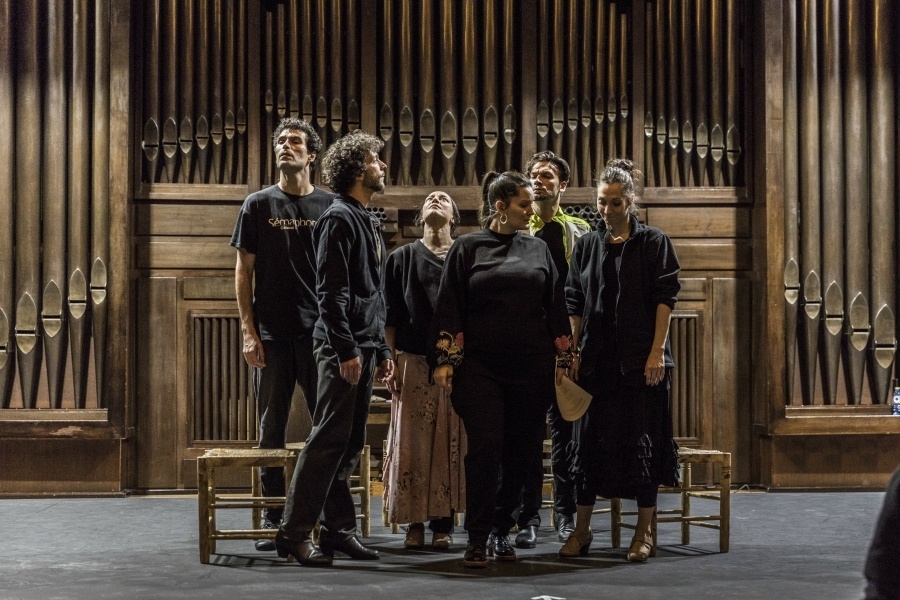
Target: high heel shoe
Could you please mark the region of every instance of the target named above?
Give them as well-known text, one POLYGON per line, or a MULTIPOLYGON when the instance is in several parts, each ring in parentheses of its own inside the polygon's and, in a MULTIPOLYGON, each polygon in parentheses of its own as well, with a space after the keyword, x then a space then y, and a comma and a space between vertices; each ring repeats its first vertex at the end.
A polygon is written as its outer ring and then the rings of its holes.
POLYGON ((559 551, 559 556, 568 558, 582 556, 587 556, 593 539, 593 534, 590 530, 585 537, 581 537, 577 530, 573 530, 564 544, 559 551))
POLYGON ((632 540, 631 545, 627 554, 627 560, 630 562, 646 562, 648 558, 652 555, 654 547, 652 536, 645 534, 643 535, 636 535, 632 540))
POLYGON ((280 558, 287 558, 292 555, 301 565, 312 566, 331 566, 332 562, 332 558, 322 552, 313 542, 307 533, 303 541, 297 541, 289 539, 282 535, 279 530, 274 540, 275 550, 280 558))

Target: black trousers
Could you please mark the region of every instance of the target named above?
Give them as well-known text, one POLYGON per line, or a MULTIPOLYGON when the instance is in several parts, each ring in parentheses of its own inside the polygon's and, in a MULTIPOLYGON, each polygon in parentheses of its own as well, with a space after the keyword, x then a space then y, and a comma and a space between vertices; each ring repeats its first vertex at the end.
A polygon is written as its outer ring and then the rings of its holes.
MULTIPOLYGON (((302 338, 283 340, 263 340, 266 368, 253 370, 253 381, 256 395, 259 418, 259 447, 271 449, 285 448, 286 433, 295 383, 300 385, 311 417, 315 411, 318 379, 317 367, 314 355, 312 336, 302 338)), ((260 477, 263 496, 285 496, 285 474, 282 468, 262 467, 260 477)), ((265 518, 277 527, 282 518, 282 508, 270 508, 265 511, 265 518)))
POLYGON ((356 533, 356 513, 349 487, 349 478, 358 463, 360 454, 365 444, 365 435, 375 368, 374 348, 360 348, 362 368, 358 384, 352 385, 340 377, 339 368, 340 362, 334 350, 323 341, 314 340, 315 356, 319 369, 318 398, 311 432, 299 456, 289 490, 281 529, 288 538, 299 539, 314 528, 324 513, 322 524, 326 533, 330 532, 337 535, 352 535, 356 533))
POLYGON ((523 486, 533 466, 532 458, 542 447, 548 401, 554 391, 555 360, 553 356, 484 358, 468 355, 454 373, 454 386, 451 397, 454 408, 464 423, 467 435, 468 451, 465 458, 466 500, 465 527, 471 540, 484 541, 492 531, 505 536, 515 523, 513 512, 519 505, 523 486))
MULTIPOLYGON (((554 512, 571 517, 575 514, 576 507, 574 475, 570 472, 570 462, 568 446, 572 439, 573 424, 563 418, 553 395, 547 414, 550 428, 551 442, 551 462, 553 473, 554 499, 554 512)), ((540 526, 541 522, 539 511, 542 505, 544 472, 543 465, 543 446, 533 459, 533 464, 522 492, 522 503, 515 517, 519 529, 529 526, 540 526)))

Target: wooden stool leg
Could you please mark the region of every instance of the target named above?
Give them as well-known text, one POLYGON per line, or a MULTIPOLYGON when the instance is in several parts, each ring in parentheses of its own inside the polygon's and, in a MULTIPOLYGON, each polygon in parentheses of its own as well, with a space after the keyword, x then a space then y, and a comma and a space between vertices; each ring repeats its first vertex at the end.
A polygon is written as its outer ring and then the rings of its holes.
POLYGON ((720 484, 720 552, 725 553, 729 552, 730 530, 730 491, 731 469, 731 457, 730 453, 726 453, 722 464, 720 484))
MULTIPOLYGON (((260 476, 261 477, 261 467, 251 467, 251 496, 256 497, 262 496, 260 476)), ((263 508, 252 508, 251 513, 252 517, 251 521, 253 529, 261 529, 263 517, 263 508)))
POLYGON ((651 523, 651 537, 652 541, 651 546, 650 557, 655 557, 657 552, 658 542, 658 515, 657 510, 654 510, 651 523))
POLYGON ((363 450, 359 466, 360 472, 360 485, 362 489, 360 493, 360 500, 362 516, 362 536, 366 538, 370 537, 371 523, 371 484, 370 480, 371 476, 371 463, 370 446, 366 445, 363 450))
POLYGON ((217 534, 216 511, 215 505, 217 501, 217 490, 215 472, 215 466, 209 466, 207 472, 209 491, 208 501, 209 515, 208 524, 209 522, 209 532, 208 543, 210 553, 216 553, 216 540, 214 536, 217 534))
MULTIPOLYGON (((681 498, 681 516, 686 517, 691 515, 691 499, 689 492, 692 486, 692 467, 691 463, 685 463, 683 471, 681 498)), ((686 521, 681 521, 681 543, 687 546, 690 542, 690 522, 686 521)))
POLYGON ((206 461, 201 458, 197 461, 198 469, 198 496, 199 544, 200 560, 202 564, 208 564, 211 552, 210 547, 209 485, 206 461))
POLYGON ((621 545, 622 513, 621 498, 611 498, 610 501, 611 505, 610 509, 611 527, 611 542, 613 548, 619 548, 621 545))

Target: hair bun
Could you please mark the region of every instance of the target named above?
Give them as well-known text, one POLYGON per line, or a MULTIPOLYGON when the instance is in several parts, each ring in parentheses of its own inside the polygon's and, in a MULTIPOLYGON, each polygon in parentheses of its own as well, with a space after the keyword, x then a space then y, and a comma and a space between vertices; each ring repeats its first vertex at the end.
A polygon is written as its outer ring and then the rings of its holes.
POLYGON ((612 158, 607 162, 606 166, 609 168, 617 168, 627 172, 632 173, 634 169, 634 164, 631 160, 624 158, 612 158))

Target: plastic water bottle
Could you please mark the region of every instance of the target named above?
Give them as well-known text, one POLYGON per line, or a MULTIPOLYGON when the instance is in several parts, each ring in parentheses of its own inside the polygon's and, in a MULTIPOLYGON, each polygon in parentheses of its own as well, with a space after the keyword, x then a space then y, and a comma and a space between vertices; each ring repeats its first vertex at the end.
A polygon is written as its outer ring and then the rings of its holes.
POLYGON ((892 407, 891 414, 894 416, 900 416, 900 384, 898 384, 898 380, 894 379, 894 388, 892 402, 892 407))

